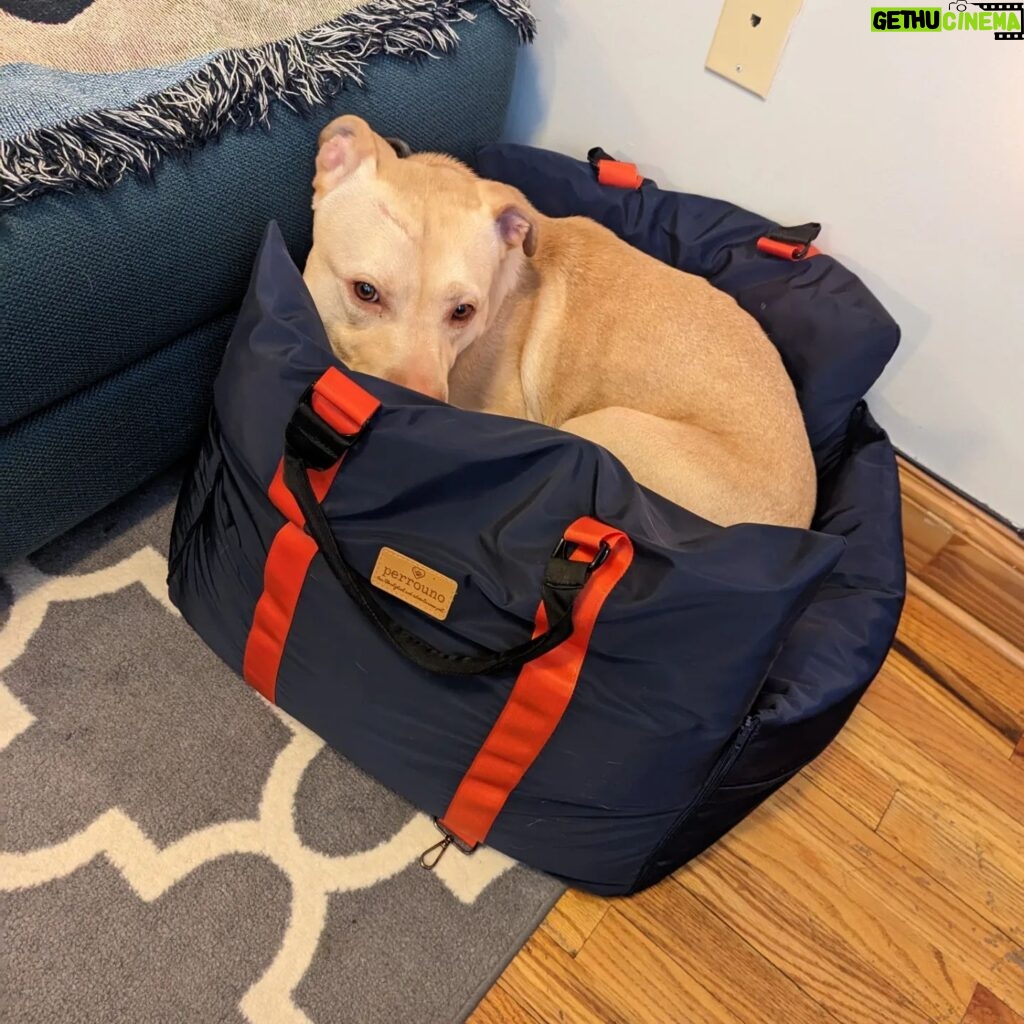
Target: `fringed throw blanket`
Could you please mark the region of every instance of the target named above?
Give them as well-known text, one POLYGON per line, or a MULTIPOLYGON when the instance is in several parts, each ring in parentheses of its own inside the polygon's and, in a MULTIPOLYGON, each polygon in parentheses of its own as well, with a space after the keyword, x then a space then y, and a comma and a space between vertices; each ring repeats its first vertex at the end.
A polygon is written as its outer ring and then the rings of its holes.
MULTIPOLYGON (((458 23, 473 18, 473 0, 207 0, 51 0, 0 0, 0 206, 9 206, 49 191, 66 191, 80 185, 109 187, 131 172, 148 173, 164 155, 186 151, 214 138, 226 125, 245 127, 267 123, 274 99, 305 112, 313 111, 347 83, 361 84, 367 59, 378 54, 431 58, 450 51, 458 41, 458 23)), ((487 0, 516 26, 523 41, 532 39, 534 25, 527 0, 487 0)))

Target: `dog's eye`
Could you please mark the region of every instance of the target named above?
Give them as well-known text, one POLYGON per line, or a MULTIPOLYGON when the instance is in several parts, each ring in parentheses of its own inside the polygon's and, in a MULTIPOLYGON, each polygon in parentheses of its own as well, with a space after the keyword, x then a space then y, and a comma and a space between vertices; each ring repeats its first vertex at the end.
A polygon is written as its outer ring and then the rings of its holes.
POLYGON ((354 292, 357 298, 364 302, 371 303, 379 302, 380 296, 376 287, 369 283, 364 281, 357 281, 354 285, 354 292))
POLYGON ((467 303, 463 303, 455 307, 452 313, 452 319, 456 321, 466 321, 472 318, 475 312, 475 307, 467 303))

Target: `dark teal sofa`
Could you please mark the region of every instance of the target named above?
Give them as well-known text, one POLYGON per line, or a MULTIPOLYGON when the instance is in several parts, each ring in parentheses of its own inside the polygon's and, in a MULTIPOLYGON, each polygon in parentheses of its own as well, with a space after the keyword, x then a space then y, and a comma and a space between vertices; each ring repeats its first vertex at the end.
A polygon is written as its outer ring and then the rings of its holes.
POLYGON ((384 134, 405 138, 414 149, 438 149, 468 158, 478 145, 497 139, 503 126, 518 47, 516 29, 487 3, 475 6, 476 20, 460 26, 461 45, 442 59, 413 61, 385 55, 371 60, 364 89, 347 88, 309 119, 282 107, 273 112, 270 130, 227 131, 219 140, 183 158, 164 160, 152 182, 131 177, 109 190, 45 196, 0 213, 0 568, 42 545, 188 455, 202 433, 213 380, 262 235, 270 219, 277 220, 293 257, 302 264, 311 240, 310 184, 319 128, 339 113, 359 113, 384 134))

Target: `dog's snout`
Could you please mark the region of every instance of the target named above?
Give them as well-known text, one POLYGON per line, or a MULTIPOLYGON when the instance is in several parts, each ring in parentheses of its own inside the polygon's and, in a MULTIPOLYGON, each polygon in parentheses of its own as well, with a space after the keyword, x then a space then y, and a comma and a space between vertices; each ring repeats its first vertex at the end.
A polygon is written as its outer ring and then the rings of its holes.
POLYGON ((441 401, 447 401, 448 393, 448 386, 447 381, 439 378, 437 374, 411 371, 407 372, 398 372, 389 376, 392 381, 408 389, 441 401))
POLYGON ((390 380, 404 387, 440 401, 447 401, 449 392, 448 379, 450 365, 446 365, 441 352, 436 345, 424 341, 411 347, 386 376, 390 380))

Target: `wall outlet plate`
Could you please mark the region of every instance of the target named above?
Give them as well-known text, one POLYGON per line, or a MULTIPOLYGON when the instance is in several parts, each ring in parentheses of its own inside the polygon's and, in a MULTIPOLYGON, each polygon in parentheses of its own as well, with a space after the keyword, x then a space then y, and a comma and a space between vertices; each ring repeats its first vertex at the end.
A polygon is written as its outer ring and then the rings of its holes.
POLYGON ((725 0, 721 15, 706 63, 706 68, 736 83, 762 97, 766 97, 772 83, 794 20, 802 5, 802 0, 725 0))

